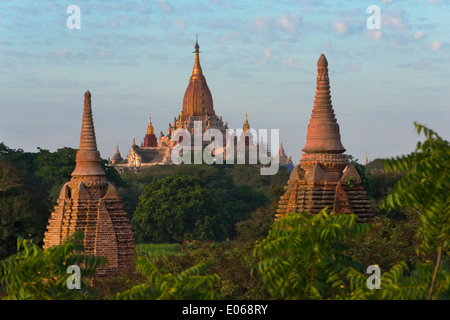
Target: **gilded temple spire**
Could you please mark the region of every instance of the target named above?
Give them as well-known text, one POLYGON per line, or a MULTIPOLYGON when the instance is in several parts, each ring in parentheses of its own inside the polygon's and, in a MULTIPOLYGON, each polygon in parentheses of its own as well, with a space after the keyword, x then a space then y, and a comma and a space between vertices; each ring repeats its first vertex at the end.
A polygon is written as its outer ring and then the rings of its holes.
POLYGON ((183 116, 188 117, 195 117, 200 116, 204 117, 206 115, 211 116, 215 116, 215 112, 213 106, 213 101, 212 96, 207 84, 200 64, 198 38, 196 38, 195 49, 195 59, 193 71, 183 99, 183 116))
POLYGON ((151 116, 149 116, 149 121, 147 129, 147 134, 154 134, 154 130, 151 120, 151 116))
POLYGON ((193 79, 202 78, 203 76, 202 69, 200 63, 199 53, 200 53, 199 49, 198 38, 198 33, 196 36, 195 52, 194 50, 195 56, 195 60, 192 77, 190 78, 193 79))
POLYGON ((245 132, 250 129, 250 126, 247 118, 247 114, 245 114, 245 121, 243 127, 243 131, 245 132))

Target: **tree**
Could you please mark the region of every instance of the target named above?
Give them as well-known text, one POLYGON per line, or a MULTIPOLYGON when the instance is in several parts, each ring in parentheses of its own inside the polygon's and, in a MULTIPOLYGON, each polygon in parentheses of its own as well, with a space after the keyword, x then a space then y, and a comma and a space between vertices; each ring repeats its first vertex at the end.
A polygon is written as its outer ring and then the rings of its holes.
POLYGON ((131 222, 138 241, 159 243, 168 242, 177 242, 183 245, 184 240, 203 240, 207 239, 224 240, 226 236, 225 226, 226 216, 214 191, 205 187, 203 182, 199 178, 176 174, 160 180, 155 180, 149 184, 139 199, 139 202, 131 222))
POLYGON ((47 222, 49 209, 50 205, 47 199, 48 194, 31 183, 27 176, 18 170, 2 157, 0 160, 0 260, 15 252, 15 245, 18 237, 27 237, 33 239, 38 242, 42 241, 45 225, 47 222))
POLYGON ((415 127, 418 134, 424 133, 426 139, 422 142, 419 141, 414 152, 405 156, 392 158, 384 162, 384 168, 388 172, 405 174, 397 183, 392 194, 386 198, 386 207, 393 208, 408 208, 419 215, 419 223, 417 236, 421 242, 419 249, 422 253, 431 252, 437 253, 435 267, 429 290, 428 299, 432 299, 436 282, 441 264, 443 253, 449 249, 450 241, 450 200, 449 196, 450 184, 450 147, 449 142, 441 138, 436 132, 415 122, 415 127))
POLYGON ((3 299, 14 300, 48 300, 83 299, 89 298, 89 282, 98 267, 105 265, 105 258, 82 254, 84 250, 83 244, 83 233, 79 231, 70 236, 60 245, 44 250, 28 240, 22 239, 17 239, 17 253, 0 262, 0 283, 5 285, 7 296, 3 299), (81 290, 74 289, 70 290, 67 286, 67 282, 72 273, 68 272, 68 266, 76 265, 80 266, 81 271, 80 278, 81 290))
POLYGON ((365 224, 356 224, 356 215, 333 215, 323 210, 314 216, 306 213, 288 214, 274 223, 267 238, 255 245, 255 253, 259 259, 257 269, 268 292, 274 299, 330 299, 340 295, 345 291, 348 280, 358 273, 358 265, 345 254, 348 247, 344 243, 349 239, 360 237, 368 231, 369 226, 365 224))
POLYGON ((14 173, 14 169, 6 160, 2 159, 0 159, 0 192, 4 193, 10 189, 13 188, 17 187, 21 185, 20 179, 18 178, 16 173, 14 173))
POLYGON ((355 167, 360 176, 362 185, 366 191, 367 194, 369 198, 373 198, 373 183, 371 177, 366 173, 366 169, 365 166, 358 162, 358 159, 353 159, 355 158, 351 155, 347 155, 347 158, 351 164, 355 167))
POLYGON ((122 293, 117 293, 117 299, 122 300, 214 300, 220 298, 216 288, 221 280, 217 274, 209 275, 201 275, 207 267, 207 263, 198 264, 185 270, 178 274, 169 273, 158 267, 152 263, 144 259, 139 259, 135 268, 148 278, 146 283, 136 286, 122 293))
POLYGON ((38 148, 39 151, 36 160, 36 165, 37 169, 35 173, 41 180, 43 182, 50 188, 57 184, 61 184, 66 182, 71 179, 71 174, 75 167, 75 161, 77 150, 71 148, 66 147, 58 149, 55 153, 44 149, 38 148))

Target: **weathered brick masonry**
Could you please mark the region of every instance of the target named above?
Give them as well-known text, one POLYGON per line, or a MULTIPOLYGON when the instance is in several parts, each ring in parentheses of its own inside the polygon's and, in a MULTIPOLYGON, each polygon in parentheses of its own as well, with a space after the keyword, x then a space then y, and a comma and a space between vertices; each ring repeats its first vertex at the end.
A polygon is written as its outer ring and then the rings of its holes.
POLYGON ((122 204, 113 185, 107 181, 105 173, 101 166, 100 154, 97 148, 91 105, 91 95, 88 90, 85 95, 80 143, 80 147, 77 153, 75 170, 73 171, 71 180, 62 187, 55 209, 51 216, 44 239, 44 249, 60 244, 67 236, 79 230, 84 231, 84 241, 85 253, 105 257, 108 262, 106 267, 97 271, 99 275, 111 274, 121 272, 132 272, 135 268, 134 257, 135 243, 130 223, 122 204))
POLYGON ((361 178, 355 167, 348 161, 347 156, 342 153, 346 151, 341 142, 340 130, 332 107, 328 71, 328 63, 323 53, 318 62, 318 71, 316 93, 313 110, 307 132, 307 141, 299 164, 293 170, 287 185, 285 194, 280 198, 276 219, 290 213, 304 212, 315 214, 324 208, 335 213, 348 214, 352 213, 358 216, 360 222, 369 221, 373 216, 371 204, 364 189, 361 184, 361 178))

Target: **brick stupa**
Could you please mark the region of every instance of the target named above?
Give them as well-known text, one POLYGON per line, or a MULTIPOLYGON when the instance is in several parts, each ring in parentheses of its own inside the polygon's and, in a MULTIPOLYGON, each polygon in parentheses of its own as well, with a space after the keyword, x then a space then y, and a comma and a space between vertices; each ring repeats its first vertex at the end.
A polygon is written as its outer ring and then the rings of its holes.
POLYGON ((80 142, 80 146, 76 156, 76 166, 72 174, 72 179, 63 186, 48 225, 44 240, 44 249, 60 244, 67 236, 79 230, 84 231, 84 241, 85 253, 106 257, 108 264, 98 271, 98 275, 108 275, 123 272, 132 272, 135 268, 134 257, 135 243, 130 223, 122 204, 113 185, 107 181, 105 173, 101 165, 100 153, 97 148, 91 105, 91 95, 88 90, 85 95, 80 142))
POLYGON ((285 194, 281 197, 276 215, 276 219, 290 213, 306 212, 312 214, 316 214, 326 207, 332 212, 339 214, 356 214, 360 222, 369 221, 373 216, 371 204, 361 183, 361 178, 355 167, 349 162, 344 152, 346 151, 341 142, 340 130, 332 107, 328 69, 328 62, 323 54, 319 57, 316 93, 312 114, 307 132, 307 141, 299 164, 294 167, 287 185, 285 194))

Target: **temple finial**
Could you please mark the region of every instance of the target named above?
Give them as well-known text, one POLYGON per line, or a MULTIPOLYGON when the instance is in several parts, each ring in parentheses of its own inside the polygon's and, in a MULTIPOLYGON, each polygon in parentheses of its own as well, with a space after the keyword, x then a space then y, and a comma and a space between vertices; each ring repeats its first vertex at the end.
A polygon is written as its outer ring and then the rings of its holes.
POLYGON ((245 121, 243 127, 243 131, 245 132, 250 129, 250 126, 247 118, 247 114, 245 114, 245 121))
POLYGON ((198 34, 196 34, 196 40, 195 49, 197 53, 199 49, 198 38, 198 34))
POLYGON ((149 120, 147 130, 147 134, 154 134, 154 130, 151 120, 151 116, 149 116, 149 120))
POLYGON ((319 66, 317 67, 326 68, 328 67, 328 63, 326 58, 324 54, 321 54, 320 58, 319 59, 317 64, 319 66))
POLYGON ((196 37, 195 52, 194 50, 195 56, 195 61, 193 71, 191 78, 192 79, 202 78, 203 77, 202 70, 200 63, 199 54, 200 53, 199 49, 198 38, 198 34, 196 37))

